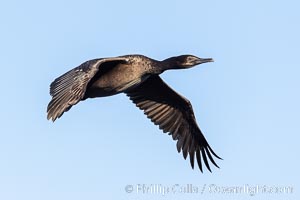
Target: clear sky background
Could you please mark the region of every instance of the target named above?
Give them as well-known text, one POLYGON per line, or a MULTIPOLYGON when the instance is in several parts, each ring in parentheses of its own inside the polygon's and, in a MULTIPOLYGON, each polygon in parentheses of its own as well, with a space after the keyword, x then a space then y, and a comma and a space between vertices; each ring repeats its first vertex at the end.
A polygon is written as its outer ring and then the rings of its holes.
POLYGON ((0 171, 0 199, 10 200, 121 199, 263 199, 296 199, 300 197, 299 165, 300 71, 299 53, 300 49, 300 2, 295 0, 209 1, 190 0, 182 1, 139 1, 135 0, 119 1, 18 1, 12 0, 0 3, 0 32, 1 82, 0 171), (213 172, 192 170, 189 163, 176 150, 175 142, 156 127, 123 94, 107 98, 89 100, 79 103, 55 123, 46 120, 46 107, 50 99, 49 84, 59 75, 89 59, 122 55, 132 53, 143 54, 158 60, 181 54, 194 54, 200 57, 213 57, 215 62, 198 66, 189 70, 169 71, 162 75, 165 81, 192 102, 197 121, 212 147, 225 160, 218 160, 220 169, 212 168, 213 172), (253 196, 247 193, 218 194, 208 189, 213 185, 225 188, 236 186, 290 186, 294 189, 292 194, 279 193, 273 194, 258 192, 253 196), (145 194, 137 191, 137 184, 160 184, 165 187, 190 184, 201 189, 205 186, 203 194, 180 193, 177 189, 176 194, 145 194), (126 185, 133 185, 132 194, 125 191, 126 185))

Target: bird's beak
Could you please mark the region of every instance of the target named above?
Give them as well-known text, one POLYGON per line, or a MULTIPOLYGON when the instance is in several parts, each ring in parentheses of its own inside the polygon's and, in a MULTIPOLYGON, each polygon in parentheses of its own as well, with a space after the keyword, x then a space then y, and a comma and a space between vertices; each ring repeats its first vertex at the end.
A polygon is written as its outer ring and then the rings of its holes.
POLYGON ((195 61, 195 65, 196 65, 209 62, 213 62, 215 61, 211 58, 197 58, 195 61))

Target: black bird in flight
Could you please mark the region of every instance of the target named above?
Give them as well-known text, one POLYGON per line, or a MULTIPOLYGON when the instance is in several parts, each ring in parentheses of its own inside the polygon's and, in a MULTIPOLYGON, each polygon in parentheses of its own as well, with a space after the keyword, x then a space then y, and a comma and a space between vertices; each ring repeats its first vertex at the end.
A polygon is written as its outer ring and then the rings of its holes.
POLYGON ((159 75, 165 71, 171 69, 183 69, 190 68, 196 65, 208 62, 214 62, 211 58, 204 59, 191 55, 183 55, 166 59, 162 61, 155 60, 142 55, 127 55, 118 57, 96 59, 87 61, 75 68, 67 72, 53 81, 50 86, 50 94, 52 98, 47 108, 48 118, 54 121, 71 108, 75 104, 88 98, 94 98, 115 95, 119 93, 125 93, 147 116, 156 125, 165 133, 172 135, 173 140, 177 140, 177 148, 178 152, 182 151, 185 160, 189 154, 191 167, 194 168, 194 163, 195 155, 200 170, 202 171, 202 158, 209 172, 211 170, 209 165, 208 158, 217 168, 218 166, 212 156, 222 159, 212 150, 197 124, 190 101, 185 98, 176 92, 163 81, 159 75))

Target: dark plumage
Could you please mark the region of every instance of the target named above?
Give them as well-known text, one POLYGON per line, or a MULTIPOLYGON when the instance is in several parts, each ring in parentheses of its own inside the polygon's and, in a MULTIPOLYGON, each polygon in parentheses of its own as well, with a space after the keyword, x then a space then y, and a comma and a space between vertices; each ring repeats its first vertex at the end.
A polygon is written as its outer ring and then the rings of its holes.
POLYGON ((217 167, 218 167, 213 158, 213 156, 221 159, 211 148, 203 135, 196 122, 191 103, 185 98, 177 93, 168 86, 159 76, 163 71, 171 69, 183 69, 192 67, 199 64, 214 61, 211 59, 203 59, 190 55, 185 55, 174 57, 161 61, 157 61, 141 55, 129 55, 120 57, 96 59, 88 61, 73 69, 54 80, 50 86, 50 93, 52 97, 47 109, 48 114, 47 118, 54 121, 80 101, 90 98, 109 96, 124 92, 147 116, 155 124, 166 133, 170 134, 174 140, 177 140, 177 149, 179 153, 182 150, 185 160, 190 155, 190 163, 193 169, 195 156, 200 170, 202 171, 202 158, 209 171, 211 171, 208 161, 208 159, 217 167))

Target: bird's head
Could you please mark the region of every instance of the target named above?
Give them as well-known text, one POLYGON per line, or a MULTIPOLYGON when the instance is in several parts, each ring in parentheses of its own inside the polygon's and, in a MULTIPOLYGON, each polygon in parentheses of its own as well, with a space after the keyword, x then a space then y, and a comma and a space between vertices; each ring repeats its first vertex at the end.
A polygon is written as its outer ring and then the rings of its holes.
POLYGON ((163 65, 163 71, 171 69, 186 69, 200 64, 209 62, 213 62, 213 59, 211 58, 200 58, 193 55, 179 55, 181 56, 172 57, 162 61, 163 65))
POLYGON ((191 55, 180 55, 182 56, 173 57, 175 62, 176 68, 181 68, 179 69, 194 67, 192 66, 198 65, 203 63, 212 62, 213 62, 213 59, 211 58, 201 58, 191 55))

